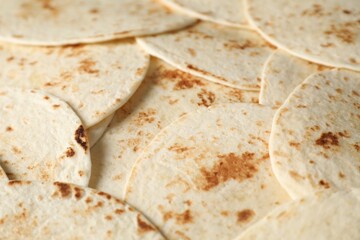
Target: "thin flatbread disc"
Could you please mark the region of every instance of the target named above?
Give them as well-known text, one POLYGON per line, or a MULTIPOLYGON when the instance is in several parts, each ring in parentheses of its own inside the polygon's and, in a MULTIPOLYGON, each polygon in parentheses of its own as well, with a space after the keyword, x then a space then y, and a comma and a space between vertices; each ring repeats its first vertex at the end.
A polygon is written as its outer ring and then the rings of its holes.
POLYGON ((335 240, 342 239, 347 240, 360 239, 360 189, 353 189, 348 191, 342 191, 332 194, 324 193, 311 196, 292 202, 284 204, 272 212, 263 219, 252 226, 241 235, 237 240, 256 240, 279 239, 287 239, 306 240, 310 239, 325 240, 335 240))
POLYGON ((11 181, 6 184, 0 186, 0 198, 2 202, 0 209, 0 215, 1 223, 0 234, 3 239, 88 239, 92 240, 103 239, 155 239, 157 240, 164 239, 155 227, 140 213, 127 204, 103 192, 70 184, 58 182, 51 183, 23 181, 11 181))
POLYGON ((233 103, 211 107, 185 116, 170 125, 157 135, 139 158, 133 170, 128 182, 125 194, 125 200, 133 205, 149 217, 169 239, 232 239, 253 223, 261 218, 276 206, 290 199, 272 173, 268 150, 268 142, 274 110, 268 107, 252 104, 233 103))
POLYGON ((257 33, 251 30, 243 28, 242 29, 220 26, 215 24, 203 22, 194 26, 181 31, 159 35, 146 37, 137 39, 138 43, 147 51, 152 55, 155 56, 184 71, 211 81, 239 89, 256 90, 260 90, 261 73, 263 65, 273 50, 272 46, 268 45, 257 33))
POLYGON ((328 70, 328 68, 318 64, 312 63, 289 54, 282 50, 276 50, 269 58, 265 64, 262 75, 261 82, 261 88, 259 98, 259 103, 263 105, 274 106, 280 107, 286 99, 295 88, 309 76, 314 73, 326 70, 328 70))
POLYGON ((272 164, 274 172, 279 181, 293 198, 302 197, 320 190, 327 189, 337 190, 360 187, 360 73, 344 70, 331 70, 313 74, 298 86, 281 107, 274 118, 269 147, 272 164))
POLYGON ((229 0, 225 1, 213 0, 199 0, 195 1, 191 0, 162 0, 163 3, 174 9, 189 15, 190 16, 220 24, 236 27, 249 27, 247 20, 245 16, 244 4, 244 0, 229 0))
POLYGON ((360 71, 360 1, 356 0, 305 0, 299 1, 277 0, 245 0, 247 17, 251 25, 266 39, 274 45, 289 52, 290 53, 304 59, 320 64, 332 67, 345 68, 360 71))
POLYGON ((89 141, 90 143, 90 147, 94 146, 101 137, 105 132, 110 123, 114 116, 114 114, 112 114, 97 124, 87 130, 88 134, 89 141))
POLYGON ((64 102, 42 91, 30 90, 24 90, 12 88, 0 88, 0 163, 10 179, 53 181, 61 181, 73 183, 80 185, 87 185, 89 181, 91 170, 90 154, 87 137, 83 126, 79 118, 69 106, 64 102))
POLYGON ((79 116, 83 122, 86 129, 98 123, 114 112, 125 103, 136 90, 145 76, 149 63, 149 57, 133 40, 125 40, 102 44, 80 45, 65 47, 25 47, 13 45, 0 45, 0 86, 5 86, 42 89, 66 101, 74 110, 79 116))
POLYGON ((0 40, 4 42, 31 45, 54 46, 83 43, 90 43, 150 34, 154 34, 182 28, 196 22, 193 18, 175 12, 153 0, 53 0, 3 0, 1 3, 0 14, 0 40))
POLYGON ((106 132, 97 144, 91 149, 92 161, 93 165, 92 170, 92 176, 90 182, 91 187, 110 193, 115 196, 122 197, 127 177, 130 173, 132 167, 141 153, 154 137, 158 133, 166 126, 184 114, 216 104, 232 102, 257 102, 258 96, 258 92, 243 91, 207 81, 176 69, 158 59, 152 58, 150 68, 147 76, 138 90, 130 100, 120 109, 116 113, 109 127, 106 132))

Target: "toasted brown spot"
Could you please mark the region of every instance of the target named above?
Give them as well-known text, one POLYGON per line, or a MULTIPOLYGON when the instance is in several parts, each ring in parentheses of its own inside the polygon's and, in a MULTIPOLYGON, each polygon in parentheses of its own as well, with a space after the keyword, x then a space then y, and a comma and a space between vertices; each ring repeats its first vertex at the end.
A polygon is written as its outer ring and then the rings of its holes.
POLYGON ((84 127, 81 124, 75 132, 75 139, 78 144, 83 148, 85 152, 87 151, 88 147, 87 137, 85 131, 84 127))
POLYGON ((322 146, 323 148, 328 149, 332 146, 338 146, 339 144, 339 142, 338 137, 334 134, 330 132, 326 132, 328 133, 322 133, 321 137, 315 141, 316 145, 322 146))
POLYGON ((89 59, 85 59, 81 61, 80 60, 78 69, 80 72, 81 73, 94 74, 98 74, 100 70, 94 69, 94 67, 96 64, 95 62, 89 59))
POLYGON ((256 46, 256 44, 255 44, 249 40, 247 40, 243 43, 239 43, 238 41, 233 41, 232 40, 228 41, 229 42, 223 44, 223 46, 229 50, 231 50, 238 49, 243 50, 247 48, 252 48, 256 46))
POLYGON ((229 212, 227 211, 222 211, 219 213, 223 216, 228 216, 229 214, 229 212))
POLYGON ((358 64, 357 63, 356 59, 352 58, 349 58, 349 61, 354 64, 358 64))
POLYGON ((160 72, 160 76, 159 77, 163 79, 164 78, 177 81, 174 87, 173 86, 173 90, 180 90, 193 88, 195 86, 204 86, 205 84, 200 80, 192 75, 188 73, 183 72, 179 70, 164 70, 160 72))
POLYGON ((175 219, 175 221, 177 224, 181 224, 181 225, 185 224, 190 223, 193 221, 193 218, 191 214, 190 210, 186 210, 182 213, 180 213, 166 212, 163 216, 164 221, 166 221, 170 219, 175 219))
POLYGON ((7 132, 9 132, 13 131, 13 128, 11 126, 7 126, 6 129, 7 132))
POLYGON ((107 215, 106 217, 105 215, 105 219, 109 221, 112 220, 112 216, 111 215, 107 215))
POLYGON ((71 195, 71 186, 69 184, 58 182, 54 182, 54 184, 58 189, 58 190, 60 193, 62 197, 69 197, 67 196, 71 195))
POLYGON ((187 49, 187 50, 192 57, 195 57, 196 55, 196 53, 194 49, 190 48, 187 49))
POLYGON ((300 144, 301 143, 293 142, 289 142, 289 144, 290 146, 295 148, 299 148, 300 144))
POLYGON ((201 92, 197 93, 197 95, 200 100, 201 101, 196 104, 199 106, 203 106, 207 107, 211 106, 213 102, 214 102, 216 98, 214 93, 211 92, 204 89, 202 89, 201 92))
POLYGON ((190 149, 189 147, 181 146, 177 144, 174 145, 169 147, 168 150, 173 151, 177 153, 181 153, 189 150, 190 149))
POLYGON ((237 222, 240 223, 244 223, 248 222, 255 216, 255 212, 254 211, 249 209, 244 209, 246 210, 239 211, 237 214, 237 222))
POLYGON ((88 197, 85 199, 85 202, 89 204, 90 203, 93 201, 92 198, 88 197))
POLYGON ((255 153, 246 152, 239 156, 235 155, 234 153, 230 153, 225 155, 218 155, 219 161, 213 166, 211 170, 207 170, 202 167, 200 170, 202 177, 205 181, 200 187, 203 190, 207 191, 221 183, 233 179, 238 181, 242 181, 246 179, 252 178, 257 171, 256 160, 254 159, 255 153))
POLYGON ((5 60, 8 62, 10 62, 14 60, 14 57, 12 56, 10 57, 9 57, 5 60))
POLYGON ((343 12, 345 14, 351 14, 352 12, 350 10, 344 9, 343 12))
POLYGON ((100 196, 104 197, 109 200, 113 197, 111 195, 104 192, 98 192, 97 194, 100 196))
POLYGON ((339 174, 339 178, 345 178, 345 174, 341 172, 339 172, 338 176, 339 174))
POLYGON ((94 8, 92 9, 91 10, 90 8, 89 13, 94 14, 96 14, 100 11, 98 9, 94 8))
POLYGON ((141 219, 141 215, 139 214, 138 213, 137 218, 138 231, 142 233, 143 232, 153 231, 155 230, 154 227, 153 227, 145 222, 141 219))
POLYGON ((50 98, 48 96, 44 96, 44 99, 47 100, 50 98))
POLYGON ((83 191, 81 188, 76 187, 74 188, 75 194, 75 198, 78 200, 82 197, 84 192, 83 191))
POLYGON ((323 16, 325 14, 323 10, 321 5, 319 4, 313 4, 310 8, 303 11, 301 13, 302 16, 323 16))
POLYGON ((72 149, 74 148, 68 147, 65 153, 66 157, 71 157, 75 155, 75 151, 72 149))
POLYGON ((293 171, 289 171, 289 174, 293 179, 298 180, 302 180, 305 178, 297 173, 298 172, 293 171))
POLYGON ((120 215, 124 213, 125 211, 121 209, 116 209, 114 212, 115 214, 120 215))
POLYGON ((329 182, 328 184, 325 180, 320 180, 319 183, 319 185, 325 188, 326 189, 330 188, 329 182))
POLYGON ((21 150, 15 146, 14 145, 11 149, 14 154, 20 154, 21 152, 21 150))
POLYGON ((137 117, 134 122, 136 125, 141 126, 145 124, 146 123, 151 123, 155 121, 155 119, 154 115, 156 114, 156 110, 151 108, 147 110, 142 112, 139 112, 137 117))
POLYGON ((327 35, 333 35, 335 36, 342 41, 346 43, 352 43, 354 42, 355 34, 352 30, 352 28, 351 24, 347 23, 345 23, 338 26, 336 26, 332 24, 328 30, 324 32, 327 35))
MULTIPOLYGON (((31 183, 30 181, 13 180, 12 180, 8 182, 8 185, 12 186, 13 185, 25 185, 25 184, 27 185, 31 183)), ((7 173, 7 175, 12 175, 9 173, 7 173)))
POLYGON ((353 145, 356 151, 359 152, 360 152, 360 145, 359 144, 355 144, 353 145))
POLYGON ((79 172, 78 170, 78 173, 80 177, 84 176, 84 172, 80 170, 79 172))

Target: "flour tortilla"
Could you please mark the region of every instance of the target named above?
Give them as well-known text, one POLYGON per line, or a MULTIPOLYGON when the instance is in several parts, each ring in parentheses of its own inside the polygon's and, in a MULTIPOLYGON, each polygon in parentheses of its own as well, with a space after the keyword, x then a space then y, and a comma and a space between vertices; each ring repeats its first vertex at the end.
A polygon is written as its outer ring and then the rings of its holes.
POLYGON ((86 129, 98 123, 115 111, 125 103, 136 90, 145 76, 149 63, 149 57, 134 41, 128 40, 103 44, 83 45, 64 47, 51 48, 33 47, 25 47, 10 45, 0 45, 0 86, 6 86, 32 88, 42 89, 66 101, 74 110, 82 120, 86 129))
POLYGON ((80 185, 87 185, 89 181, 91 170, 91 163, 88 142, 85 130, 79 118, 66 103, 44 92, 32 90, 24 90, 12 88, 0 88, 0 164, 4 169, 10 179, 34 180, 49 181, 61 181, 79 184, 80 185))
POLYGON ((247 17, 250 23, 263 37, 276 46, 289 52, 301 58, 324 65, 355 70, 360 71, 360 24, 359 20, 360 8, 360 1, 356 0, 343 1, 341 0, 307 0, 299 1, 277 0, 246 0, 246 9, 247 17))
POLYGON ((233 102, 257 102, 258 92, 250 92, 231 88, 210 82, 183 72, 172 67, 158 59, 152 58, 150 68, 146 78, 134 96, 121 109, 117 111, 113 120, 106 132, 100 140, 91 150, 93 168, 90 182, 90 186, 110 193, 118 197, 122 197, 126 180, 136 159, 157 133, 166 126, 181 116, 189 112, 199 109, 205 108, 214 104, 233 102))
POLYGON ((275 106, 280 107, 286 99, 295 88, 309 76, 314 73, 329 69, 321 65, 315 64, 291 55, 286 52, 282 50, 277 50, 271 55, 265 64, 262 75, 261 82, 261 87, 259 99, 259 103, 264 105, 275 106))
POLYGON ((90 144, 90 147, 94 146, 104 133, 109 125, 114 116, 114 114, 112 114, 106 118, 99 123, 88 129, 88 136, 90 144))
POLYGON ((1 224, 0 233, 1 237, 5 239, 164 239, 154 226, 140 213, 127 204, 103 192, 70 184, 58 182, 52 183, 20 181, 12 181, 0 187, 0 198, 2 202, 0 209, 1 224))
POLYGON ((3 0, 0 11, 0 40, 4 42, 32 45, 55 46, 82 43, 89 43, 105 41, 115 39, 159 33, 167 31, 179 29, 194 23, 194 19, 175 12, 153 0, 81 0, 42 0, 38 1, 32 0, 3 0))
POLYGON ((325 240, 334 240, 343 239, 345 240, 360 239, 360 189, 353 189, 348 191, 343 191, 332 194, 325 193, 319 194, 285 204, 279 207, 257 223, 252 226, 236 240, 287 239, 306 240, 310 239, 325 240))
POLYGON ((199 0, 195 1, 191 0, 162 0, 162 2, 171 8, 178 11, 193 17, 216 23, 236 27, 249 27, 245 15, 244 4, 244 0, 229 0, 225 1, 211 0, 199 0))
POLYGON ((232 239, 257 220, 261 219, 265 214, 276 206, 290 199, 272 173, 268 152, 268 139, 271 128, 271 121, 275 111, 268 107, 252 104, 235 103, 217 106, 187 115, 170 125, 160 133, 156 137, 140 157, 134 167, 126 189, 125 200, 133 205, 149 217, 169 239, 232 239))
POLYGON ((360 126, 359 122, 360 110, 360 73, 343 70, 331 70, 312 75, 296 88, 278 111, 274 119, 270 142, 270 154, 274 172, 280 182, 293 198, 300 197, 325 189, 339 190, 354 187, 360 187, 360 126))
POLYGON ((204 22, 182 31, 137 39, 139 44, 151 54, 186 72, 202 77, 208 80, 236 88, 252 90, 259 90, 260 84, 261 71, 266 60, 272 52, 272 48, 254 32, 246 28, 241 29, 226 27, 204 22))

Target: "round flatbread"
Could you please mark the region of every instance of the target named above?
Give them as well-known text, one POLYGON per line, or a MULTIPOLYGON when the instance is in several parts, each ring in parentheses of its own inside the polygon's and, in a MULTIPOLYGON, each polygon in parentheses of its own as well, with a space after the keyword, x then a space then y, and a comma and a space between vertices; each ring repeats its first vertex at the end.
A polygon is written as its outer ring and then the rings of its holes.
POLYGON ((140 154, 150 142, 157 133, 166 126, 181 116, 192 111, 208 107, 214 104, 233 102, 257 102, 258 92, 243 91, 207 81, 176 69, 157 59, 153 58, 147 76, 138 90, 134 95, 122 108, 117 111, 113 120, 103 137, 100 140, 91 150, 92 162, 92 174, 90 182, 90 186, 103 191, 108 192, 117 197, 121 197, 124 190, 125 184, 132 167, 140 154))
POLYGON ((360 231, 359 227, 360 221, 360 189, 354 189, 349 191, 343 191, 332 194, 332 195, 324 193, 309 197, 285 204, 279 207, 268 215, 263 219, 252 226, 241 235, 237 240, 295 239, 299 240, 318 239, 316 240, 360 239, 360 231))
POLYGON ((16 179, 50 181, 61 181, 79 184, 80 185, 87 185, 89 181, 91 170, 91 163, 88 142, 85 130, 79 118, 69 106, 64 102, 44 92, 32 90, 24 90, 12 88, 0 88, 0 163, 10 179, 16 179))
POLYGON ((345 1, 339 0, 306 0, 298 1, 276 0, 246 0, 246 7, 247 17, 250 23, 263 37, 276 46, 285 50, 301 58, 314 62, 328 66, 351 69, 360 71, 360 23, 359 19, 360 9, 360 1, 354 0, 345 1))
POLYGON ((259 90, 263 65, 274 49, 269 45, 254 32, 244 28, 240 29, 221 26, 204 22, 181 31, 165 34, 155 36, 151 36, 137 39, 138 43, 151 54, 184 71, 211 81, 226 85, 235 88, 251 90, 259 90))
POLYGON ((87 130, 89 139, 90 147, 94 146, 104 133, 109 125, 114 116, 114 114, 112 114, 97 124, 87 130))
POLYGON ((1 225, 0 232, 1 237, 5 239, 98 239, 164 239, 155 227, 140 213, 127 204, 103 192, 70 184, 58 182, 52 183, 21 181, 11 181, 0 187, 0 198, 2 202, 0 209, 1 225))
POLYGON ((263 105, 275 106, 280 107, 286 99, 295 88, 309 76, 314 73, 329 69, 321 65, 319 65, 299 58, 289 54, 282 50, 276 50, 269 58, 265 64, 262 75, 261 82, 261 88, 259 98, 259 103, 263 105))
POLYGON ((52 48, 38 47, 25 47, 10 45, 0 45, 0 86, 6 86, 32 88, 42 89, 66 101, 74 110, 79 116, 83 122, 86 129, 98 123, 115 111, 125 103, 136 90, 145 76, 149 63, 149 57, 133 40, 123 40, 104 44, 82 45, 52 48))
POLYGON ((43 0, 39 1, 33 0, 3 0, 1 4, 0 15, 1 28, 0 29, 0 40, 4 42, 8 42, 20 44, 33 45, 53 46, 82 43, 89 43, 156 33, 178 29, 194 23, 195 19, 177 13, 153 0, 81 0, 43 0))
POLYGON ((360 187, 360 126, 359 122, 360 116, 360 73, 343 70, 333 70, 317 73, 312 75, 296 88, 278 111, 274 119, 270 142, 270 154, 274 173, 280 182, 293 198, 304 196, 323 189, 331 189, 336 190, 347 189, 351 187, 360 187))
POLYGON ((257 220, 261 218, 276 206, 290 199, 272 173, 268 150, 268 142, 274 110, 268 107, 252 104, 233 103, 210 108, 184 116, 159 133, 140 157, 134 167, 125 192, 125 199, 149 217, 169 239, 232 239, 257 220))
POLYGON ((175 10, 182 12, 190 16, 220 24, 236 27, 249 27, 245 16, 244 5, 244 0, 229 0, 225 1, 211 0, 199 0, 195 1, 191 0, 162 0, 162 2, 175 10))

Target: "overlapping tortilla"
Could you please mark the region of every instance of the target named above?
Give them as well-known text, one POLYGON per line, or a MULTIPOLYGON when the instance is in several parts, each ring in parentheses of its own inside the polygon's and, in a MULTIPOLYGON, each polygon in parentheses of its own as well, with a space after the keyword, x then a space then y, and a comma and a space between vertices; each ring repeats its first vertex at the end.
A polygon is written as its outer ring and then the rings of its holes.
POLYGON ((133 205, 149 217, 169 239, 234 239, 238 234, 278 205, 290 199, 276 179, 272 172, 268 151, 268 139, 270 134, 272 118, 275 111, 271 108, 254 104, 234 103, 225 105, 214 106, 185 116, 171 124, 156 136, 137 161, 127 184, 125 195, 125 200, 133 205))

